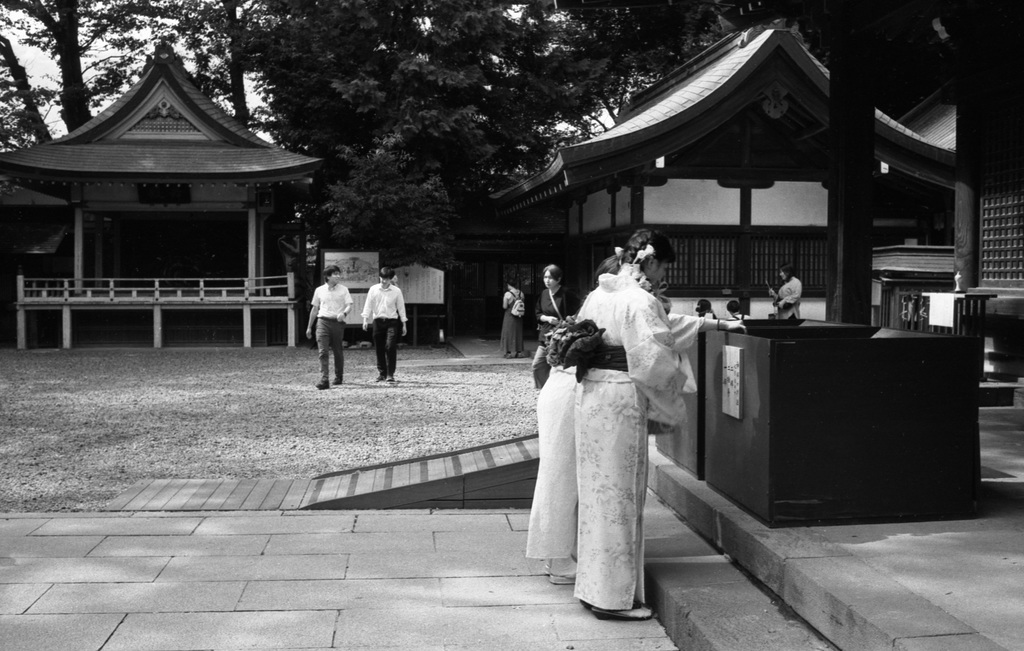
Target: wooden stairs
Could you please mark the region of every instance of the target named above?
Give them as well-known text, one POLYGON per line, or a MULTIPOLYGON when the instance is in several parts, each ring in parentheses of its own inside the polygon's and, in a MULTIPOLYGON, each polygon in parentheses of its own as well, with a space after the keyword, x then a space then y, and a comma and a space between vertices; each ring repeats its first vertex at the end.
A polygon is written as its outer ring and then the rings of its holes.
POLYGON ((308 480, 276 479, 145 479, 135 483, 106 506, 106 511, 204 511, 324 509, 340 510, 414 508, 530 508, 538 464, 538 441, 535 435, 447 453, 330 473, 308 480))

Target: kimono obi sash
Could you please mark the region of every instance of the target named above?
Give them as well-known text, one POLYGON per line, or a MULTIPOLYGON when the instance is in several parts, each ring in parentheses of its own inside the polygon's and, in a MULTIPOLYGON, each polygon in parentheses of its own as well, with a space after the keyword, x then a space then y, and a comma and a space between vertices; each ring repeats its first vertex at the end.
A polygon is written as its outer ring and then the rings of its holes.
POLYGON ((594 369, 603 369, 616 371, 629 372, 626 352, 624 346, 609 346, 603 344, 594 349, 588 361, 589 368, 594 369))

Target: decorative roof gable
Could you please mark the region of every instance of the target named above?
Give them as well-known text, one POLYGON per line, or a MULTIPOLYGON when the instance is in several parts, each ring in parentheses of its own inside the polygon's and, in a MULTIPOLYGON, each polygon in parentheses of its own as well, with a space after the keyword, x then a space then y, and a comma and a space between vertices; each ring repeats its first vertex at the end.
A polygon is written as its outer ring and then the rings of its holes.
POLYGON ((88 122, 61 138, 26 149, 0 153, 0 170, 17 179, 67 182, 88 179, 165 182, 210 179, 255 182, 296 179, 306 176, 320 166, 320 160, 284 150, 256 135, 203 94, 196 86, 171 47, 165 43, 157 46, 138 81, 122 96, 88 122))

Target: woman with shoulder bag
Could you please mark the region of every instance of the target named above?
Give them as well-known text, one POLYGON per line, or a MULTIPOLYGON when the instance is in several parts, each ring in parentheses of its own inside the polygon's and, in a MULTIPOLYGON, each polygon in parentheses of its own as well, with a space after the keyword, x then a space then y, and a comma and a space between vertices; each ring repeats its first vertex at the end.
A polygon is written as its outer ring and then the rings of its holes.
POLYGON ((523 356, 523 328, 522 319, 523 309, 523 293, 511 284, 507 284, 507 290, 503 297, 502 304, 504 313, 500 343, 501 348, 504 354, 504 358, 519 357, 523 356))
POLYGON ((547 336, 563 319, 576 313, 580 305, 578 297, 562 286, 563 272, 557 265, 552 264, 545 267, 543 277, 546 290, 541 293, 536 304, 536 313, 538 328, 538 347, 532 365, 536 388, 541 389, 548 379, 551 369, 547 361, 547 336))

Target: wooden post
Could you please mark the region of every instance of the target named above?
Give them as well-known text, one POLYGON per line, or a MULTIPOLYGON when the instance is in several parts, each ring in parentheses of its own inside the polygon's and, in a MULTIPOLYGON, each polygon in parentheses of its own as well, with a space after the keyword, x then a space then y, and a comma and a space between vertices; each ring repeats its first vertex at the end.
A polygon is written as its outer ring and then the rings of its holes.
MULTIPOLYGON (((979 256, 980 228, 980 207, 979 194, 984 142, 982 110, 979 99, 976 95, 981 93, 977 79, 979 73, 974 61, 974 40, 968 37, 958 40, 954 89, 956 101, 956 146, 954 216, 954 272, 960 275, 959 286, 966 289, 979 286, 980 280, 979 256)), ((967 29, 967 35, 975 35, 975 30, 967 29)))
POLYGON ((838 0, 832 14, 831 45, 829 141, 831 158, 829 174, 828 226, 827 309, 829 320, 861 324, 870 324, 871 306, 871 231, 873 215, 874 113, 870 36, 856 32, 855 9, 858 3, 848 0, 838 0))
POLYGON ((69 349, 72 347, 72 318, 70 305, 64 305, 62 309, 62 348, 69 349))
POLYGON ((25 280, 22 268, 19 266, 17 273, 16 299, 16 325, 17 349, 22 350, 27 349, 27 322, 25 309, 23 304, 25 297, 25 280))
POLYGON ((288 305, 287 311, 288 319, 287 329, 288 347, 296 347, 297 343, 297 329, 296 322, 298 317, 297 312, 298 312, 296 304, 293 302, 288 305))
POLYGON ((412 305, 412 316, 413 328, 412 326, 413 334, 413 341, 412 345, 417 347, 418 343, 418 305, 412 305))
POLYGON ((81 280, 84 276, 84 216, 81 206, 75 206, 74 211, 74 254, 73 269, 75 281, 75 291, 81 290, 81 280))
POLYGON ((247 303, 243 305, 243 347, 248 348, 252 348, 252 329, 251 306, 247 303))
POLYGON ((93 276, 98 279, 104 277, 103 268, 104 247, 103 238, 103 216, 97 213, 92 213, 95 232, 94 247, 94 271, 93 276))
POLYGON ((162 306, 156 303, 153 307, 153 348, 162 348, 163 343, 162 322, 162 306))

